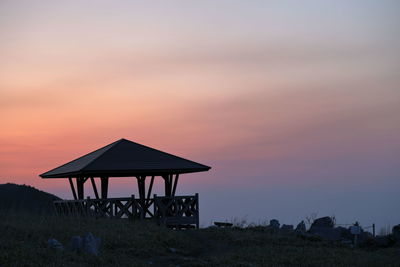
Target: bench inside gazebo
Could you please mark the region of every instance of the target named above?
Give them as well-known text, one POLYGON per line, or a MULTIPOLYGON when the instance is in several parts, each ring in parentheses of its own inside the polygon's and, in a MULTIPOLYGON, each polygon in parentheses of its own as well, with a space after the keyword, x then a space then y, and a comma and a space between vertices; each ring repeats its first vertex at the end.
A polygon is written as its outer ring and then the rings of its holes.
POLYGON ((55 200, 54 205, 57 213, 65 215, 92 216, 98 216, 114 218, 147 219, 153 217, 158 223, 173 227, 199 227, 199 201, 198 194, 181 196, 176 196, 178 180, 182 174, 189 173, 208 171, 211 167, 163 152, 125 139, 121 139, 117 141, 56 168, 40 175, 43 179, 52 178, 61 178, 68 179, 74 200, 55 200), (137 199, 134 195, 122 198, 108 198, 108 188, 109 180, 114 177, 136 177, 139 195, 137 199), (155 179, 162 179, 165 187, 165 194, 161 196, 151 195, 155 179), (90 181, 95 198, 85 197, 84 184, 90 181), (96 181, 100 182, 100 193, 96 181), (146 179, 148 186, 146 191, 146 179))

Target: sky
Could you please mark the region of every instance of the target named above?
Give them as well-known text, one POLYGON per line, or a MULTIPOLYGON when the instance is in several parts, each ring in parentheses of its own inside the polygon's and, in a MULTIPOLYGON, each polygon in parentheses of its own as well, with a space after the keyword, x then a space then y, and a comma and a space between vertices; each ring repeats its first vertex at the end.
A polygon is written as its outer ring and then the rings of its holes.
MULTIPOLYGON (((358 221, 365 226, 376 223, 378 229, 400 223, 399 203, 400 173, 400 37, 398 33, 400 5, 398 0, 272 1, 87 1, 43 1, 0 0, 0 183, 10 182, 30 185, 65 198, 72 198, 68 183, 62 179, 39 179, 39 174, 122 138, 137 142, 211 166, 210 172, 182 175, 176 194, 200 194, 201 225, 206 226, 215 221, 245 220, 261 224, 275 218, 286 224, 295 224, 313 214, 336 217, 337 223, 351 223, 358 221)), ((129 196, 137 191, 135 178, 114 178, 110 184, 110 195, 117 197, 129 196)), ((161 180, 157 180, 156 190, 161 190, 161 180)))

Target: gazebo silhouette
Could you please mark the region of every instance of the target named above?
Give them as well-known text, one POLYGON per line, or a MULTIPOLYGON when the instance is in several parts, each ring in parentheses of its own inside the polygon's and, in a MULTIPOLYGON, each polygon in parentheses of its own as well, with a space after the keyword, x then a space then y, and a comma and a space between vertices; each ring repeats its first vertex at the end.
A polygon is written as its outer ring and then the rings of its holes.
POLYGON ((198 194, 190 196, 179 196, 175 195, 180 174, 197 172, 208 171, 211 167, 160 151, 125 139, 121 139, 83 156, 40 175, 43 179, 52 178, 68 178, 74 200, 63 200, 54 202, 57 213, 62 214, 74 214, 136 219, 155 218, 158 222, 171 226, 193 225, 199 226, 198 194), (111 177, 136 177, 139 195, 137 200, 134 195, 127 198, 108 198, 108 184, 111 177), (165 196, 151 196, 154 180, 159 176, 164 180, 165 190, 165 196), (95 199, 85 198, 84 185, 87 180, 91 181, 95 199), (101 195, 98 193, 95 178, 100 180, 101 195), (146 193, 146 178, 150 178, 149 188, 146 193), (149 210, 153 204, 153 211, 149 210), (74 179, 76 186, 75 190, 74 179))

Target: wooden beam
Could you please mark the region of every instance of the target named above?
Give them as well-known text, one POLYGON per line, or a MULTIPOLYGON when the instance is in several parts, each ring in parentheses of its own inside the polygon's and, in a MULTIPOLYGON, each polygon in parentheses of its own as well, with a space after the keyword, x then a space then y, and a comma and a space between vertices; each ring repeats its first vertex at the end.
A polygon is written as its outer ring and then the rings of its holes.
POLYGON ((163 175, 161 176, 164 180, 164 184, 165 192, 165 197, 167 194, 167 176, 163 175))
POLYGON ((170 174, 163 176, 162 177, 164 178, 165 184, 165 195, 166 197, 171 196, 172 184, 171 186, 172 175, 168 175, 170 174))
POLYGON ((108 187, 109 177, 100 177, 101 181, 101 198, 103 199, 107 199, 108 193, 108 187))
POLYGON ((77 196, 75 188, 71 177, 68 178, 72 193, 75 200, 77 200, 77 196))
POLYGON ((154 176, 152 176, 151 179, 147 195, 147 196, 146 200, 147 198, 146 205, 150 200, 150 198, 153 185, 154 181, 154 176))
POLYGON ((77 187, 78 199, 84 199, 84 184, 85 178, 83 177, 77 177, 76 179, 77 187))
POLYGON ((179 174, 176 174, 175 179, 173 185, 172 196, 176 196, 175 195, 176 190, 179 177, 179 174))
POLYGON ((146 176, 136 176, 138 185, 139 197, 139 202, 141 207, 142 207, 144 215, 144 217, 146 217, 147 209, 146 201, 145 186, 145 182, 146 176))
POLYGON ((90 177, 91 182, 93 189, 96 199, 99 199, 99 196, 98 191, 96 186, 95 181, 93 177, 90 177))
POLYGON ((145 195, 145 180, 146 176, 137 176, 136 179, 137 177, 138 188, 140 200, 144 202, 146 196, 145 195))

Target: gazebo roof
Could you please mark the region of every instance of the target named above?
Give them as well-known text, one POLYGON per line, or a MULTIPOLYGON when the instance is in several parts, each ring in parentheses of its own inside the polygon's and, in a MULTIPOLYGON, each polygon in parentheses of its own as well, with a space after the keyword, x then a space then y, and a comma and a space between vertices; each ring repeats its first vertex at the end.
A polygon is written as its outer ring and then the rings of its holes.
POLYGON ((115 177, 121 177, 143 175, 152 175, 175 174, 197 172, 208 171, 211 167, 204 165, 176 156, 151 148, 125 139, 121 139, 74 160, 40 175, 43 178, 64 178, 81 176, 102 177, 100 176, 115 177))

